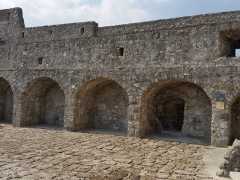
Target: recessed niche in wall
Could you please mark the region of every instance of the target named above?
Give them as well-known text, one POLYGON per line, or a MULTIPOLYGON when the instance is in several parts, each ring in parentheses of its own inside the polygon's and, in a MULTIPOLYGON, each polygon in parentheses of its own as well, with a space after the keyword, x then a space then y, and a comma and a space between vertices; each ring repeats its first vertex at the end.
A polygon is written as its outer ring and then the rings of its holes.
POLYGON ((7 43, 2 39, 0 37, 0 46, 3 45, 5 45, 7 43))
POLYGON ((22 38, 24 38, 25 37, 25 33, 23 31, 22 33, 22 38))
POLYGON ((39 57, 38 60, 38 64, 41 65, 43 64, 43 57, 39 57))
POLYGON ((53 33, 53 31, 51 30, 49 30, 49 34, 52 35, 53 33))
POLYGON ((81 29, 81 34, 82 36, 85 32, 85 28, 83 26, 81 29))
POLYGON ((124 49, 125 48, 122 47, 118 48, 118 56, 124 56, 124 49))

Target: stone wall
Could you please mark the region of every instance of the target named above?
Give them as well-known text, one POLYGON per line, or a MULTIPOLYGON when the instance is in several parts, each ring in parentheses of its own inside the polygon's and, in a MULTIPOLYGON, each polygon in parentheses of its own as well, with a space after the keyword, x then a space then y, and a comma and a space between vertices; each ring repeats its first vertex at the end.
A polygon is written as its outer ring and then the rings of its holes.
POLYGON ((0 88, 1 86, 0 93, 0 122, 11 122, 12 120, 13 98, 12 91, 8 82, 1 78, 0 79, 0 88))
POLYGON ((40 78, 29 84, 28 85, 26 89, 21 98, 21 102, 22 108, 21 110, 23 115, 24 121, 22 121, 22 126, 40 125, 44 124, 48 125, 63 126, 64 124, 64 109, 65 99, 63 91, 61 89, 56 82, 48 78, 40 78))
MULTIPOLYGON (((161 96, 168 100, 168 93, 172 94, 185 101, 183 127, 184 134, 188 134, 209 139, 213 145, 225 146, 231 143, 231 111, 233 103, 239 95, 240 89, 239 72, 240 58, 234 57, 232 53, 237 46, 236 42, 240 39, 238 35, 240 30, 240 12, 230 12, 172 19, 107 27, 98 27, 97 23, 93 22, 78 23, 38 27, 25 28, 21 8, 0 10, 1 17, 0 22, 0 77, 6 80, 10 85, 13 96, 13 125, 18 126, 31 125, 39 116, 40 110, 34 111, 33 115, 26 116, 26 107, 32 107, 34 94, 38 92, 36 87, 30 88, 38 79, 46 78, 56 86, 58 90, 49 93, 50 98, 45 94, 38 97, 40 102, 47 98, 51 103, 42 103, 49 108, 44 119, 58 115, 61 124, 69 130, 76 130, 97 127, 97 129, 119 130, 126 133, 130 136, 145 136, 152 132, 153 127, 149 107, 156 108, 151 97, 159 95, 159 101, 155 100, 156 104, 161 104, 161 96), (151 91, 164 82, 176 82, 177 86, 161 90, 151 91), (115 85, 105 86, 105 82, 111 82, 115 85), (182 83, 190 85, 179 88, 182 83)), ((48 84, 40 83, 44 93, 48 92, 48 84)))

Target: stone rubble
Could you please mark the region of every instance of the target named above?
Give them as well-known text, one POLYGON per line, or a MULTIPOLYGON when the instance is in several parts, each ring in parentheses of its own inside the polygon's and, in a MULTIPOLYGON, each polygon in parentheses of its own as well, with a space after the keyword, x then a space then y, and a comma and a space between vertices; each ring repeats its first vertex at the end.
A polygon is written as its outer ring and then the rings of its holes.
POLYGON ((224 162, 220 165, 220 168, 218 172, 217 173, 218 176, 223 177, 228 177, 230 176, 230 172, 240 172, 240 140, 236 139, 233 144, 229 151, 225 154, 224 158, 224 162))

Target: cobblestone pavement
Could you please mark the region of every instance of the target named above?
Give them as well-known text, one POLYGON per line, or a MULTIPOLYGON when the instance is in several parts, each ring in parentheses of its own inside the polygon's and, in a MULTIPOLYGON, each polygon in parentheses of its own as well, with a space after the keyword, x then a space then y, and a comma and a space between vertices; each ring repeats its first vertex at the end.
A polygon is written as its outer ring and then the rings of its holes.
POLYGON ((212 179, 201 173, 204 164, 202 160, 204 151, 208 147, 199 145, 192 145, 181 143, 156 140, 133 138, 110 135, 82 133, 78 132, 68 132, 64 130, 37 128, 16 128, 9 125, 0 124, 0 179, 62 179, 66 180, 83 179, 99 180, 104 179, 114 180, 121 179, 131 180, 172 179, 192 180, 199 179, 212 179))

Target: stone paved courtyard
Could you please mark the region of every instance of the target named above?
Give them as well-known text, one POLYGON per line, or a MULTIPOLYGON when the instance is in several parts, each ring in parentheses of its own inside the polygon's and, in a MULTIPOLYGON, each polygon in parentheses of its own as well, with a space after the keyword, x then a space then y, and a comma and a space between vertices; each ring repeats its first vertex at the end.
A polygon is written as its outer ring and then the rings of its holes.
POLYGON ((206 146, 194 145, 150 139, 143 139, 93 133, 68 132, 64 130, 58 129, 30 128, 17 128, 4 124, 0 124, 0 179, 74 179, 127 179, 131 180, 146 179, 181 179, 185 180, 206 179, 211 179, 201 172, 204 167, 203 158, 204 151, 209 147, 206 146))

